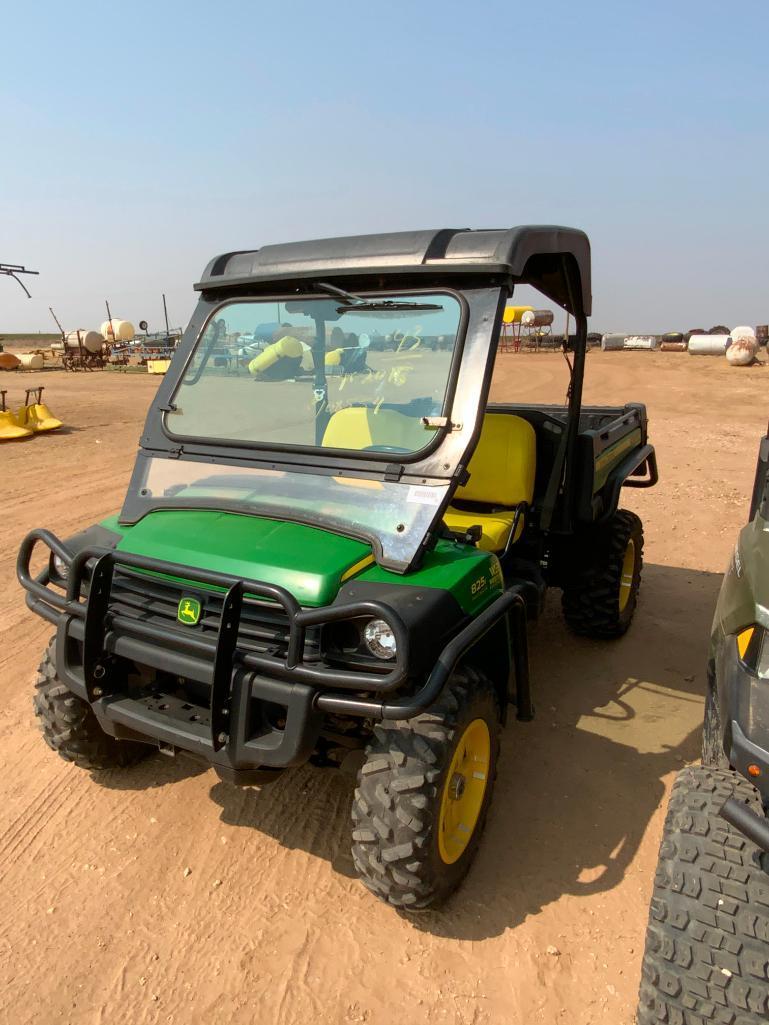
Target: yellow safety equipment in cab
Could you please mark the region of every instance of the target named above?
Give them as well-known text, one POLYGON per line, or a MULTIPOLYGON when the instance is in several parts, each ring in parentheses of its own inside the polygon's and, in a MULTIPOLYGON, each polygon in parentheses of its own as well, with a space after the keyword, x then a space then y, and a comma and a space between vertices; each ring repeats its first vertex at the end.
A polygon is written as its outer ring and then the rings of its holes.
POLYGON ((272 366, 282 357, 295 359, 303 357, 304 349, 299 339, 289 335, 285 335, 269 346, 248 364, 248 369, 251 374, 257 376, 272 366))
POLYGON ((343 353, 345 352, 344 348, 336 348, 326 353, 324 362, 326 366, 332 367, 340 365, 343 353))
POLYGON ((360 407, 349 407, 336 412, 331 416, 323 437, 323 446, 341 449, 363 450, 368 449, 399 449, 406 452, 415 452, 425 447, 434 435, 422 425, 421 418, 409 417, 391 409, 360 407))
POLYGON ((517 541, 524 529, 524 516, 519 514, 516 536, 510 540, 510 535, 520 504, 532 505, 536 466, 536 436, 532 425, 521 417, 497 413, 487 413, 484 418, 480 439, 468 467, 470 478, 464 487, 459 487, 454 496, 454 502, 473 503, 474 508, 469 510, 450 506, 443 518, 449 529, 457 533, 463 533, 473 526, 481 526, 482 535, 477 547, 487 551, 500 552, 510 543, 517 541))

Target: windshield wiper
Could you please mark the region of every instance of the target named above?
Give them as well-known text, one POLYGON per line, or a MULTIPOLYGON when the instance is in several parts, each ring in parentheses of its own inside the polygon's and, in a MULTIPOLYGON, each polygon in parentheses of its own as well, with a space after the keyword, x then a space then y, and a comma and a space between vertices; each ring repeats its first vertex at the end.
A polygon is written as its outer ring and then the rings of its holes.
POLYGON ((407 310, 408 311, 439 311, 444 309, 441 305, 405 301, 383 300, 366 300, 361 297, 324 282, 315 282, 315 289, 347 300, 347 305, 336 308, 338 314, 361 311, 375 311, 382 312, 407 310))
POLYGON ((354 304, 358 305, 367 303, 362 297, 360 297, 330 284, 322 282, 316 282, 314 286, 315 290, 323 292, 333 297, 338 296, 347 300, 349 304, 354 304))
POLYGON ((337 308, 337 313, 341 314, 364 311, 373 312, 428 311, 440 311, 444 309, 441 305, 415 302, 406 302, 383 300, 376 300, 372 301, 365 301, 353 306, 345 306, 337 308))

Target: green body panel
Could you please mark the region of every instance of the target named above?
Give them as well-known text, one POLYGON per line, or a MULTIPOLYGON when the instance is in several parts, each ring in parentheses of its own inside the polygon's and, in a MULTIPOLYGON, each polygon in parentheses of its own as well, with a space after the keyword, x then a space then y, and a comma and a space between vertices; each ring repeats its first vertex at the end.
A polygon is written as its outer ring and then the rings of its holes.
POLYGON ((502 592, 504 588, 500 564, 496 555, 479 550, 471 546, 458 544, 450 541, 440 541, 432 551, 425 554, 420 568, 406 575, 398 575, 373 565, 358 575, 355 579, 363 581, 442 589, 450 592, 465 613, 476 614, 502 592))
MULTIPOLYGON (((372 553, 370 547, 364 543, 307 526, 246 515, 205 510, 163 510, 149 514, 133 526, 120 528, 123 536, 116 549, 187 566, 271 583, 286 588, 302 605, 321 606, 334 600, 345 572, 372 553)), ((113 529, 110 520, 103 522, 103 526, 113 529)))
POLYGON ((477 614, 502 592, 504 587, 499 562, 495 555, 449 541, 439 541, 434 550, 425 554, 420 568, 406 575, 389 572, 374 564, 370 545, 313 527, 254 516, 205 510, 161 510, 148 515, 133 526, 119 525, 117 516, 106 518, 100 525, 122 536, 116 550, 197 568, 268 582, 288 589, 302 606, 320 606, 333 602, 344 579, 352 579, 389 585, 442 589, 450 592, 467 615, 477 614))
POLYGON ((624 456, 628 454, 631 450, 640 446, 642 442, 642 431, 637 428, 610 446, 596 458, 594 476, 594 493, 604 485, 611 471, 624 456))

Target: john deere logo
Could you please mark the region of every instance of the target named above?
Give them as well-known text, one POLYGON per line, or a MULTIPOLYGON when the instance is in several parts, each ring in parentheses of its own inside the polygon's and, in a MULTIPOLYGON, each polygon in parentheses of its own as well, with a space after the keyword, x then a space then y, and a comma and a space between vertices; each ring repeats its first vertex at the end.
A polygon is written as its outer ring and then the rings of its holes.
POLYGON ((200 601, 194 598, 184 597, 178 603, 177 617, 178 621, 186 625, 196 625, 199 621, 201 614, 201 605, 200 601))

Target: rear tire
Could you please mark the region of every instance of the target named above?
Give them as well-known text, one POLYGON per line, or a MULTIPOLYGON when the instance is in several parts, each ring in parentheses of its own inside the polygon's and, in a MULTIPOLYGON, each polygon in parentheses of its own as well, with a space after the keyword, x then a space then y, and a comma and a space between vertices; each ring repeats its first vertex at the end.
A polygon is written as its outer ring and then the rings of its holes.
POLYGON ((642 522, 638 516, 626 510, 618 510, 605 525, 577 536, 572 544, 578 549, 571 561, 571 567, 563 586, 562 605, 564 617, 569 627, 577 634, 602 639, 621 637, 630 626, 637 604, 642 572, 644 539, 642 522))
POLYGON ((674 784, 663 832, 649 916, 637 1018, 638 1025, 658 1025, 662 1022, 692 1025, 715 1022, 737 1025, 764 1025, 769 1017, 769 878, 762 870, 757 847, 718 815, 726 799, 733 795, 761 813, 761 802, 755 789, 737 773, 695 765, 681 771, 674 784))
POLYGON ((43 655, 35 685, 34 708, 46 744, 64 759, 84 769, 93 770, 128 767, 148 756, 153 751, 149 745, 113 738, 103 731, 90 705, 69 690, 56 675, 56 641, 54 637, 43 655))
POLYGON ((414 912, 439 905, 460 885, 476 853, 491 799, 496 771, 500 715, 495 687, 478 671, 468 667, 454 673, 438 702, 422 715, 403 721, 386 720, 376 726, 360 772, 352 810, 353 828, 352 858, 363 882, 377 897, 394 906, 414 912), (488 742, 488 762, 472 762, 473 769, 465 774, 456 770, 471 763, 462 761, 462 753, 473 748, 467 737, 475 734, 488 742), (482 776, 486 776, 475 806, 460 804, 471 800, 482 776), (463 806, 469 813, 452 820, 451 813, 463 806), (463 820, 475 818, 468 831, 463 820))

